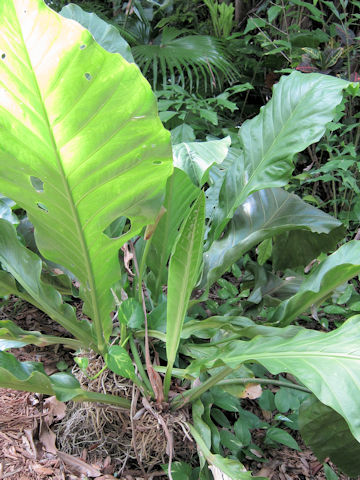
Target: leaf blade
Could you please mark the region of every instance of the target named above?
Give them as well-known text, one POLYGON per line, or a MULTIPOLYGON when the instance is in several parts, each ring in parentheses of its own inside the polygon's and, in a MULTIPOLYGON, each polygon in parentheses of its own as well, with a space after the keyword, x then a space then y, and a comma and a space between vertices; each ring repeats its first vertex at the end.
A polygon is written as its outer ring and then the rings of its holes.
POLYGON ((0 72, 4 81, 1 92, 0 141, 2 148, 0 164, 7 171, 0 181, 0 189, 27 211, 30 219, 34 225, 37 244, 44 257, 63 265, 75 275, 82 285, 81 294, 85 302, 85 310, 92 317, 99 350, 105 350, 105 341, 111 333, 110 312, 114 302, 109 289, 119 276, 117 253, 122 244, 155 219, 159 209, 166 180, 172 169, 169 135, 163 128, 157 116, 155 99, 147 83, 135 65, 129 64, 118 55, 108 53, 97 45, 90 33, 77 24, 54 13, 40 0, 11 0, 0 4, 1 29, 0 48, 5 55, 0 65, 0 72), (127 216, 131 222, 131 230, 118 239, 111 239, 102 233, 118 216, 127 216), (43 181, 43 191, 39 192, 29 183, 29 176, 43 181), (130 95, 131 87, 137 92, 136 96, 130 95))

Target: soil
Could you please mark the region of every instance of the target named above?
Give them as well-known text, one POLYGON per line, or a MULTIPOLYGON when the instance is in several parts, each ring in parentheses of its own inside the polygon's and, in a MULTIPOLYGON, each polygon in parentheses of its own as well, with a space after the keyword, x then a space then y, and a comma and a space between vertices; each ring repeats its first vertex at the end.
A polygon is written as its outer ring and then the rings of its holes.
MULTIPOLYGON (((142 404, 139 392, 122 379, 111 373, 107 373, 90 382, 79 370, 74 372, 81 383, 95 391, 111 392, 132 399, 132 413, 110 406, 69 402, 66 406, 53 397, 47 398, 39 394, 0 389, 0 479, 33 480, 73 480, 91 478, 102 480, 118 479, 127 480, 146 480, 166 477, 166 472, 160 466, 168 462, 168 439, 157 418, 146 404, 142 404)), ((322 465, 302 442, 299 435, 296 439, 301 447, 301 452, 284 447, 273 449, 262 447, 267 461, 263 463, 250 460, 243 464, 256 475, 266 477, 272 480, 326 480, 322 465)), ((61 327, 53 323, 46 315, 30 305, 11 297, 0 311, 0 319, 8 318, 14 320, 20 327, 30 330, 39 330, 43 333, 66 336, 61 327)), ((185 410, 175 416, 166 412, 159 412, 173 433, 175 454, 174 461, 196 462, 196 447, 188 433, 186 422, 191 419, 189 411, 185 410)), ((58 370, 58 361, 73 365, 72 353, 62 347, 56 346, 42 348, 28 346, 13 351, 19 360, 42 361, 48 375, 58 370)), ((90 375, 102 369, 102 360, 94 355, 90 360, 91 369, 90 375)), ((349 480, 347 476, 339 474, 340 480, 349 480)))

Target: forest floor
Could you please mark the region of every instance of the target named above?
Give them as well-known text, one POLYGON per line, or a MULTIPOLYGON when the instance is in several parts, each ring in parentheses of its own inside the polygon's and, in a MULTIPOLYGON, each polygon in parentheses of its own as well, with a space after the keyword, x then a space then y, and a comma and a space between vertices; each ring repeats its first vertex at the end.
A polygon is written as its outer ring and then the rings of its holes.
MULTIPOLYGON (((138 394, 131 386, 113 377, 101 376, 89 387, 94 390, 117 393, 132 399, 134 411, 133 417, 120 408, 70 402, 65 405, 52 397, 46 398, 42 395, 0 388, 0 479, 21 480, 74 480, 92 478, 100 480, 148 480, 166 477, 166 472, 160 466, 168 461, 166 452, 167 440, 155 417, 151 415, 144 409, 138 394)), ((267 463, 251 460, 243 463, 254 475, 267 477, 271 480, 326 480, 322 465, 311 451, 302 443, 300 435, 294 435, 302 451, 297 451, 284 446, 276 448, 261 446, 267 463)), ((28 330, 41 330, 44 334, 61 335, 65 332, 43 313, 30 305, 13 298, 0 309, 0 319, 8 318, 14 321, 21 327, 28 330)), ((44 364, 46 373, 51 374, 58 371, 59 363, 71 365, 73 361, 71 353, 61 347, 40 347, 27 346, 13 351, 19 360, 40 361, 44 364)), ((193 462, 196 458, 196 448, 186 430, 186 421, 190 419, 189 411, 184 411, 175 419, 167 418, 174 434, 175 460, 193 462)), ((94 360, 94 369, 98 370, 102 367, 94 360)), ((347 476, 339 474, 340 480, 349 480, 347 476)), ((248 407, 252 408, 251 400, 244 400, 249 403, 248 407)))

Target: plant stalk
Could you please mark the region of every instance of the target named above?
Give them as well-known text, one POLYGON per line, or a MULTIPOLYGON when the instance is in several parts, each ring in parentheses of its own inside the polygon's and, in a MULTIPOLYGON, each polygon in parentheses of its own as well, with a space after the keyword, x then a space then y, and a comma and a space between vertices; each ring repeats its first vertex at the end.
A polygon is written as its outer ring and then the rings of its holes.
POLYGON ((79 395, 73 398, 72 401, 79 402, 96 402, 114 405, 121 407, 125 409, 129 410, 131 406, 130 400, 120 397, 114 395, 88 391, 84 392, 84 394, 79 395))
MULTIPOLYGON (((220 372, 213 376, 209 378, 202 384, 180 395, 178 395, 172 400, 171 404, 171 408, 174 410, 181 408, 186 404, 193 401, 201 396, 205 392, 217 384, 223 379, 230 374, 234 370, 229 366, 223 368, 220 372)), ((171 369, 170 371, 170 377, 171 375, 171 369)))
POLYGON ((154 392, 147 375, 144 369, 140 358, 138 352, 132 335, 130 335, 129 338, 129 342, 131 351, 136 365, 138 369, 139 373, 151 396, 154 398, 155 396, 154 392))
POLYGON ((278 380, 263 378, 244 378, 222 379, 233 371, 231 367, 226 367, 217 374, 207 380, 202 384, 180 395, 177 395, 173 400, 171 405, 174 410, 181 408, 188 403, 193 401, 201 396, 206 391, 214 386, 243 384, 254 383, 262 385, 271 385, 293 389, 309 393, 313 393, 309 389, 303 386, 278 380))

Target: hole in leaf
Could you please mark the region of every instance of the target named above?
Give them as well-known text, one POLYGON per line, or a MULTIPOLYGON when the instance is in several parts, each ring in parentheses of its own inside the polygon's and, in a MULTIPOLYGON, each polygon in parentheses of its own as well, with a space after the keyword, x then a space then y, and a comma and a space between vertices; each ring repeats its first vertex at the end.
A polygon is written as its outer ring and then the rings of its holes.
POLYGON ((5 59, 6 58, 6 54, 4 52, 1 56, 1 59, 5 59))
POLYGON ((32 176, 30 176, 30 180, 32 185, 37 192, 42 192, 44 191, 43 182, 40 178, 32 176))
POLYGON ((87 45, 83 44, 81 45, 80 46, 81 51, 82 50, 86 48, 86 46, 87 45))
POLYGON ((48 213, 48 211, 47 207, 43 204, 39 202, 37 204, 38 208, 42 210, 47 213, 48 213))
POLYGON ((91 74, 89 73, 85 73, 84 75, 87 80, 90 81, 92 78, 91 74))
POLYGON ((128 232, 131 228, 131 220, 125 216, 121 216, 114 220, 103 232, 107 237, 112 239, 117 238, 118 238, 128 232))
POLYGON ((152 162, 154 163, 152 164, 157 165, 161 165, 162 163, 162 161, 158 160, 152 162))

